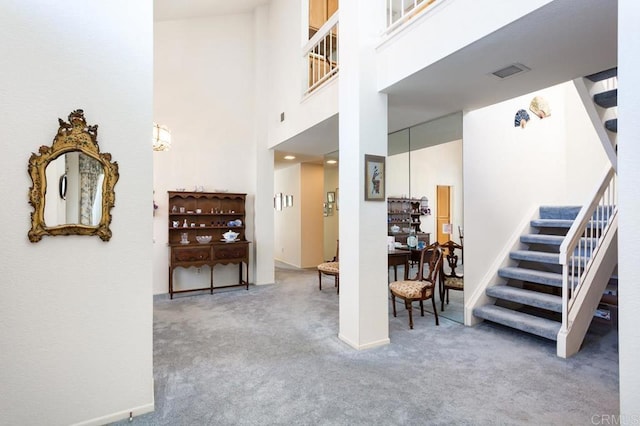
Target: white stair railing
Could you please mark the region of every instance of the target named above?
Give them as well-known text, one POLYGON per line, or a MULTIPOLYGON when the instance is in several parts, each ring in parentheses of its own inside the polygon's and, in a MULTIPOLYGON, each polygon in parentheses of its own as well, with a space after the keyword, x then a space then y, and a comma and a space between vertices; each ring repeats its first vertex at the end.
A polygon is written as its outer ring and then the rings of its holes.
POLYGON ((308 82, 304 91, 305 96, 329 80, 339 72, 339 51, 338 40, 339 12, 337 11, 328 19, 303 48, 302 54, 305 65, 305 77, 308 82))
POLYGON ((416 16, 428 8, 433 4, 442 2, 445 0, 387 0, 387 28, 385 33, 389 34, 402 25, 410 19, 416 16))
POLYGON ((611 234, 617 232, 617 214, 618 210, 616 184, 616 172, 611 166, 606 172, 599 184, 591 202, 582 208, 566 236, 560 248, 560 262, 563 267, 562 310, 562 325, 559 335, 567 335, 573 325, 571 320, 576 317, 575 313, 582 307, 578 301, 584 300, 582 293, 587 292, 592 283, 588 281, 587 277, 596 275, 589 269, 597 267, 596 263, 605 255, 601 251, 605 241, 611 241, 611 234))

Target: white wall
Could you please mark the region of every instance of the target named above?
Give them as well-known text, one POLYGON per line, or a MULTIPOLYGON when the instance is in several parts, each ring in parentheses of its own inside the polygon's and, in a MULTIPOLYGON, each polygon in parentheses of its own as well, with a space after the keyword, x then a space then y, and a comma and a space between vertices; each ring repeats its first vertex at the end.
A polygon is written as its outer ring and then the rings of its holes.
POLYGON ((411 152, 411 196, 415 198, 427 197, 432 214, 421 216, 421 230, 430 234, 430 241, 434 243, 437 239, 435 227, 437 202, 436 191, 436 185, 442 185, 451 186, 450 202, 451 216, 454 232, 451 236, 453 240, 458 241, 458 226, 463 226, 463 189, 462 155, 463 148, 462 139, 411 152))
MULTIPOLYGON (((285 195, 293 195, 293 207, 283 207, 281 211, 276 210, 274 214, 274 255, 276 260, 300 268, 314 267, 324 261, 324 229, 322 207, 324 192, 324 171, 322 165, 309 163, 300 163, 276 170, 274 182, 275 194, 283 193, 283 205, 285 195)), ((335 254, 335 238, 333 250, 335 254)))
POLYGON ((571 83, 566 83, 484 108, 464 113, 464 141, 463 162, 464 184, 465 266, 465 292, 470 296, 488 272, 509 239, 535 207, 545 204, 565 205, 578 202, 593 188, 604 167, 604 163, 597 164, 598 143, 593 137, 594 131, 581 104, 576 102, 571 83), (533 96, 542 96, 550 103, 551 117, 540 119, 530 113, 531 119, 524 129, 514 127, 514 115, 520 109, 527 109, 533 96), (577 170, 577 162, 587 161, 587 170, 579 173, 580 179, 569 177, 570 172, 577 170), (582 143, 595 158, 585 160, 582 143), (568 132, 580 129, 577 134, 567 139, 568 132))
MULTIPOLYGON (((154 183, 155 195, 159 208, 154 220, 154 294, 168 292, 167 191, 182 187, 192 190, 195 185, 203 185, 206 191, 221 189, 248 194, 246 206, 246 233, 248 240, 254 240, 254 202, 257 182, 256 137, 254 126, 255 85, 254 18, 251 13, 204 18, 157 22, 154 34, 154 119, 159 123, 167 125, 173 134, 171 151, 154 153, 154 183)), ((204 267, 200 274, 196 268, 177 268, 174 277, 174 285, 181 289, 206 286, 209 279, 208 269, 204 267)), ((237 283, 237 265, 217 265, 214 270, 214 280, 223 284, 237 283)), ((250 261, 250 283, 255 281, 255 256, 250 261)))
POLYGON ((301 223, 302 219, 301 214, 302 207, 301 198, 301 164, 294 165, 280 169, 275 172, 274 182, 275 194, 282 193, 283 195, 293 195, 293 206, 288 208, 283 207, 281 211, 275 211, 274 220, 274 257, 280 261, 297 267, 301 267, 302 261, 302 246, 301 223))
POLYGON ((279 143, 284 141, 336 114, 338 110, 338 89, 337 79, 316 90, 303 100, 302 93, 308 78, 308 67, 302 54, 302 48, 307 41, 308 29, 302 24, 306 9, 301 2, 286 0, 272 0, 269 7, 270 68, 269 73, 269 107, 268 116, 269 146, 273 147, 279 143), (284 111, 286 120, 280 123, 280 115, 284 111))
POLYGON ((618 5, 619 20, 618 47, 619 65, 619 86, 620 92, 618 105, 619 117, 618 148, 619 158, 619 202, 620 206, 619 259, 619 288, 621 296, 620 301, 619 328, 620 410, 624 423, 631 424, 638 421, 640 417, 640 370, 638 366, 638 354, 640 350, 640 329, 637 325, 640 308, 640 264, 637 259, 637 248, 640 237, 640 221, 637 216, 640 209, 640 147, 638 140, 640 129, 640 121, 636 119, 640 111, 640 76, 637 71, 640 66, 640 58, 637 53, 640 49, 640 38, 638 34, 638 23, 640 19, 640 5, 635 0, 619 0, 618 5))
POLYGON ((565 84, 565 96, 566 154, 566 176, 567 188, 566 199, 569 204, 582 205, 590 200, 594 190, 598 184, 597 180, 603 175, 605 167, 609 167, 609 162, 597 135, 593 130, 593 126, 588 123, 586 117, 586 111, 573 84, 565 84))
POLYGON ((128 416, 129 410, 137 414, 153 409, 151 252, 152 158, 149 143, 152 119, 152 3, 120 0, 93 2, 70 0, 65 2, 4 0, 0 17, 0 53, 3 59, 0 82, 3 154, 0 158, 0 191, 3 195, 0 223, 4 224, 0 246, 2 286, 0 302, 0 424, 102 424, 128 416), (102 152, 110 152, 119 165, 120 179, 115 187, 116 200, 111 227, 113 238, 108 242, 89 236, 45 237, 35 245, 27 239, 32 209, 27 196, 31 182, 26 172, 28 157, 42 145, 50 145, 58 127, 58 117, 67 120, 68 113, 82 107, 89 124, 98 124, 98 139, 102 152))

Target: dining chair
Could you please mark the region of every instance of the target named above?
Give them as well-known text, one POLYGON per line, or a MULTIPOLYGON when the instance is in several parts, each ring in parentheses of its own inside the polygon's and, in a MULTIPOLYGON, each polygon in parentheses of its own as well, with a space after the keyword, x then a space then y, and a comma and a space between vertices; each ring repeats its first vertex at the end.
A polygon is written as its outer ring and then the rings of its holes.
POLYGON ((424 301, 430 299, 432 300, 433 309, 436 325, 439 325, 439 320, 436 308, 435 301, 436 282, 442 260, 442 251, 437 242, 420 250, 419 270, 417 275, 414 279, 392 282, 389 286, 391 297, 394 317, 397 317, 396 306, 396 297, 403 300, 409 316, 409 327, 413 330, 413 324, 412 303, 418 301, 420 306, 421 316, 424 316, 424 301))
POLYGON ((439 288, 441 303, 441 310, 444 311, 445 297, 446 299, 446 303, 449 304, 449 290, 464 291, 464 285, 463 274, 456 271, 458 267, 458 261, 459 257, 456 251, 459 250, 462 257, 463 253, 463 246, 452 241, 449 241, 441 245, 443 252, 444 259, 441 265, 440 276, 440 284, 439 288), (444 269, 444 261, 445 259, 449 269, 448 274, 444 269))
POLYGON ((334 277, 335 284, 334 284, 337 290, 337 294, 339 294, 339 241, 337 241, 336 254, 334 258, 330 261, 322 263, 317 266, 319 281, 319 290, 322 291, 322 276, 323 274, 334 277))

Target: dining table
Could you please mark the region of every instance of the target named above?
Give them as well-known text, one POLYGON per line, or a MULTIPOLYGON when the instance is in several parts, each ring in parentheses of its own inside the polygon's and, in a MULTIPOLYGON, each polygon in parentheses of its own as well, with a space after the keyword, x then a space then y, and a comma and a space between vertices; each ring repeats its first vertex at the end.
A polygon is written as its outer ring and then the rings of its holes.
POLYGON ((405 250, 398 248, 388 248, 388 267, 394 267, 394 281, 398 281, 397 274, 397 266, 403 266, 404 272, 404 280, 408 280, 409 266, 409 261, 411 252, 409 250, 405 250))

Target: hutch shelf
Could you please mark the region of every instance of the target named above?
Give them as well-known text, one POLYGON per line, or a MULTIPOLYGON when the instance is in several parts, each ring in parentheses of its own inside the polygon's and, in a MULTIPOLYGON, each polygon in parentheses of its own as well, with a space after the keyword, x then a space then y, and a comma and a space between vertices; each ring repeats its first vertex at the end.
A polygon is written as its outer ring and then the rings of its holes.
POLYGON ((244 287, 248 290, 249 270, 249 243, 245 236, 245 212, 246 194, 232 193, 188 192, 168 191, 168 243, 170 250, 169 273, 169 293, 172 300, 174 294, 207 290, 212 294, 215 288, 244 287), (180 267, 184 268, 210 266, 210 283, 208 287, 175 291, 173 281, 174 269, 180 267), (217 264, 239 264, 238 284, 214 285, 213 270, 217 264), (234 242, 226 242, 222 235, 230 230, 239 234, 234 242), (211 236, 210 242, 199 242, 195 237, 211 236), (246 280, 243 273, 243 264, 246 264, 246 280))

